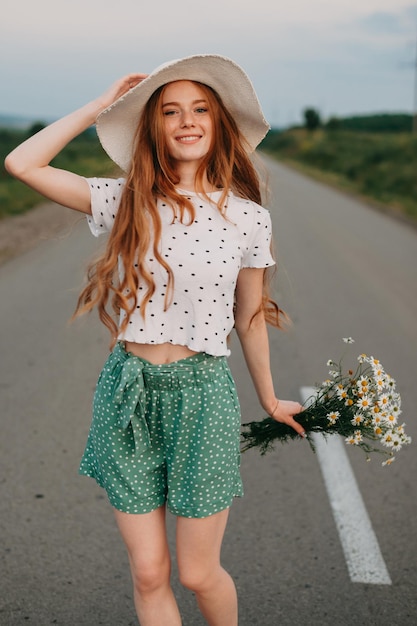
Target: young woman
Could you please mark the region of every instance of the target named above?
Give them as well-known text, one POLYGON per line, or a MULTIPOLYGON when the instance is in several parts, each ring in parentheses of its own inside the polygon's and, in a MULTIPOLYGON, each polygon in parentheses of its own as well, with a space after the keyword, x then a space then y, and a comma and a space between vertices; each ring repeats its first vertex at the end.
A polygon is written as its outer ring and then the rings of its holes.
POLYGON ((101 259, 90 267, 87 285, 79 297, 77 314, 97 307, 101 319, 111 332, 112 350, 100 376, 94 398, 93 421, 79 472, 94 478, 106 490, 129 555, 137 614, 141 626, 176 626, 182 623, 170 584, 170 560, 165 523, 166 507, 177 517, 177 558, 181 583, 195 592, 202 615, 211 626, 236 626, 237 602, 233 580, 220 564, 221 545, 232 499, 243 494, 239 468, 240 409, 227 361, 229 333, 234 325, 262 408, 275 419, 290 425, 303 437, 303 429, 293 418, 302 409, 299 403, 276 398, 270 368, 266 322, 279 327, 281 311, 269 296, 266 272, 274 263, 270 250, 271 223, 268 211, 262 208, 258 177, 248 156, 269 130, 251 83, 241 68, 229 59, 216 55, 198 55, 164 64, 149 75, 133 73, 119 80, 101 97, 41 131, 14 150, 6 159, 6 170, 53 201, 87 214, 92 234, 109 233, 107 247, 101 259), (58 152, 97 120, 99 138, 109 155, 127 174, 121 179, 87 179, 48 165, 58 152))

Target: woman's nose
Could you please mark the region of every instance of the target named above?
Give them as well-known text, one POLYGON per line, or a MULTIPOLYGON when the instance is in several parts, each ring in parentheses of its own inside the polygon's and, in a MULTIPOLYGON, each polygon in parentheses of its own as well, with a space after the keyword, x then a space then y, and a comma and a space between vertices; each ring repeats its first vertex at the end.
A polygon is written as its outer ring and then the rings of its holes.
POLYGON ((194 124, 194 122, 192 112, 184 112, 182 115, 182 121, 181 119, 182 125, 182 126, 186 127, 195 125, 194 124))

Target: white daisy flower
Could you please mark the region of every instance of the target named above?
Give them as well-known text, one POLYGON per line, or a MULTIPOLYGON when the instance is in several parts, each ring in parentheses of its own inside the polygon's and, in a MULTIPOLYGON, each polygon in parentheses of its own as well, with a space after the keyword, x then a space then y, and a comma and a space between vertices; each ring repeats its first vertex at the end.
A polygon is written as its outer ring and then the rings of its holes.
POLYGON ((388 413, 388 414, 384 416, 384 421, 391 426, 395 426, 397 423, 397 417, 396 415, 392 413, 388 413))
POLYGON ((401 450, 402 446, 404 442, 401 437, 397 434, 393 432, 392 437, 392 445, 391 447, 396 450, 401 450))
POLYGON ((330 424, 334 425, 339 417, 340 417, 340 412, 338 411, 331 411, 333 412, 329 412, 326 416, 330 424))
POLYGON ((396 382, 394 378, 388 374, 386 374, 386 386, 391 389, 394 390, 396 385, 396 382))
POLYGON ((398 417, 398 416, 402 414, 402 410, 400 408, 398 404, 392 404, 390 407, 390 411, 395 415, 398 417))
POLYGON ((374 385, 376 389, 379 393, 386 387, 384 377, 379 376, 374 379, 374 385))
POLYGON ((385 373, 379 370, 378 371, 374 370, 373 375, 373 381, 374 383, 379 389, 385 386, 386 380, 385 373))
POLYGON ((362 414, 358 413, 356 413, 352 419, 351 422, 353 425, 358 425, 362 424, 364 420, 364 416, 362 414))
POLYGON ((387 447, 393 447, 393 443, 394 439, 393 432, 390 430, 389 430, 383 435, 382 439, 382 443, 387 447))
POLYGON ((333 378, 337 378, 339 376, 339 372, 335 370, 329 370, 329 375, 333 378))
POLYGON ((356 401, 356 405, 363 410, 370 410, 372 406, 372 402, 369 396, 370 395, 364 395, 356 401))
POLYGON ((351 435, 345 439, 346 444, 351 445, 358 445, 358 443, 354 435, 351 435))
POLYGON ((337 391, 336 392, 339 399, 346 399, 347 397, 347 390, 342 386, 344 385, 338 385, 337 391))
POLYGON ((377 402, 377 404, 380 408, 384 408, 385 409, 390 405, 391 399, 389 395, 387 394, 381 394, 377 402))
POLYGON ((374 425, 374 432, 376 436, 381 437, 383 436, 383 432, 382 428, 378 425, 374 425))
POLYGON ((395 457, 393 456, 391 457, 390 457, 383 462, 382 461, 382 466, 388 466, 392 464, 395 460, 395 457))
POLYGON ((397 404, 399 408, 401 405, 401 398, 400 394, 396 392, 392 392, 389 396, 393 404, 397 404))
POLYGON ((352 344, 354 343, 354 339, 351 337, 346 337, 348 338, 343 338, 343 341, 348 344, 352 344))
POLYGON ((357 389, 358 387, 359 392, 364 393, 368 393, 369 389, 369 381, 367 377, 363 376, 361 376, 356 383, 357 389))
POLYGON ((360 430, 356 430, 354 433, 354 437, 355 437, 356 444, 359 444, 362 440, 363 439, 362 434, 360 430))

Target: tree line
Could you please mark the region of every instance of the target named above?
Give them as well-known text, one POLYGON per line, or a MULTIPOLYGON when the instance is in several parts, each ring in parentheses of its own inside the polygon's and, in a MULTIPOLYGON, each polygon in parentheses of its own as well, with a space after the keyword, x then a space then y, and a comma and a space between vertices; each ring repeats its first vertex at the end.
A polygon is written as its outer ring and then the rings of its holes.
POLYGON ((320 113, 317 109, 308 107, 304 109, 303 113, 304 127, 309 130, 313 131, 319 128, 323 128, 329 130, 348 130, 358 132, 369 132, 386 133, 411 132, 413 125, 413 115, 404 113, 387 113, 364 115, 359 115, 344 117, 331 116, 327 121, 323 121, 320 113))

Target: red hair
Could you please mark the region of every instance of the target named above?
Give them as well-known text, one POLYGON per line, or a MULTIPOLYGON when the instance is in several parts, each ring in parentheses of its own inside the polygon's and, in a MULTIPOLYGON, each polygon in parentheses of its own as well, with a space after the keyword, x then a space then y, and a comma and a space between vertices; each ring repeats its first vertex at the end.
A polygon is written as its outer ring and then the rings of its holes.
MULTIPOLYGON (((161 221, 157 206, 157 199, 161 197, 172 206, 174 215, 183 223, 193 223, 195 216, 194 207, 189 199, 175 190, 179 180, 165 140, 162 106, 163 86, 154 92, 145 107, 137 128, 131 164, 114 223, 108 239, 106 249, 99 259, 89 265, 87 276, 87 285, 80 294, 74 316, 90 311, 97 306, 100 319, 112 334, 112 346, 116 342, 118 334, 124 331, 131 315, 137 306, 137 294, 139 286, 144 287, 144 295, 140 304, 142 315, 146 315, 146 306, 155 291, 155 283, 145 261, 149 246, 152 242, 154 258, 167 271, 167 288, 165 298, 165 309, 170 306, 175 278, 171 269, 159 252, 161 233, 161 221), (121 312, 125 312, 119 329, 114 317, 121 312), (119 276, 119 260, 121 260, 124 270, 119 276), (113 314, 106 309, 110 300, 113 314)), ((260 182, 256 170, 245 149, 245 142, 233 118, 227 110, 216 92, 204 84, 196 83, 204 93, 213 124, 213 139, 209 150, 196 172, 195 186, 197 191, 208 199, 203 187, 204 175, 212 187, 224 190, 216 204, 223 215, 227 195, 230 190, 236 195, 261 204, 260 182)), ((268 323, 278 327, 282 327, 281 318, 286 316, 271 298, 269 288, 269 272, 265 271, 263 299, 259 312, 263 312, 268 323)))

